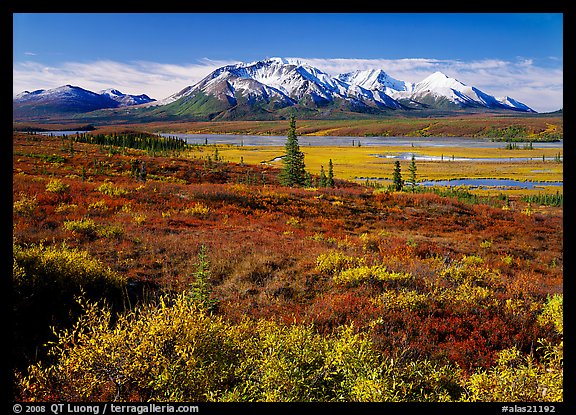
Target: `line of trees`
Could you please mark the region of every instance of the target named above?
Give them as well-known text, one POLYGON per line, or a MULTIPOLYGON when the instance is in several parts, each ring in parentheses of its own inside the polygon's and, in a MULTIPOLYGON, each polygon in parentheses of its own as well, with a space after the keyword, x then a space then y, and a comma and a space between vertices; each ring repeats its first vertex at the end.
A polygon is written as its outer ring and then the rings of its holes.
POLYGON ((130 148, 139 149, 149 151, 176 151, 185 149, 187 145, 186 140, 175 137, 165 137, 153 134, 140 132, 114 133, 110 134, 92 134, 78 133, 72 136, 67 137, 76 142, 130 148))

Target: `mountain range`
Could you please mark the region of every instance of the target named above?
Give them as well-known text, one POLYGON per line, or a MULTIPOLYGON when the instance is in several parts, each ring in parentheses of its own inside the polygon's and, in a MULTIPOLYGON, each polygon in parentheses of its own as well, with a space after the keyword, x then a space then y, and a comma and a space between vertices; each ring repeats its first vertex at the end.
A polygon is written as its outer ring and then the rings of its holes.
POLYGON ((109 88, 96 93, 76 86, 68 85, 63 86, 46 90, 42 89, 31 91, 25 91, 13 98, 13 115, 14 119, 25 118, 42 118, 48 116, 58 116, 90 112, 101 109, 115 108, 142 104, 156 101, 144 94, 140 95, 132 95, 124 94, 116 89, 109 88))
POLYGON ((14 98, 14 119, 40 117, 52 114, 80 114, 85 117, 110 117, 119 116, 137 119, 186 119, 191 120, 266 119, 283 118, 289 113, 297 112, 302 116, 317 118, 330 118, 344 116, 377 115, 404 112, 510 111, 531 113, 536 112, 526 105, 508 96, 497 98, 474 87, 465 84, 440 72, 435 72, 419 82, 412 83, 395 79, 382 70, 359 70, 332 76, 298 59, 270 58, 260 61, 223 66, 199 81, 164 99, 154 100, 145 95, 126 95, 113 88, 96 93, 69 85, 49 90, 40 90, 23 93, 14 98))

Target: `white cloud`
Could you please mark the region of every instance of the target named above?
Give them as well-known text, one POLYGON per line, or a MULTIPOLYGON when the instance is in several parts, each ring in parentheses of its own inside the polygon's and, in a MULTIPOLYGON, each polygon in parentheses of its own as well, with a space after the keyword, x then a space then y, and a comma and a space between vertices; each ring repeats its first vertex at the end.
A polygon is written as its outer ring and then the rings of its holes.
MULTIPOLYGON (((394 78, 415 83, 422 80, 435 71, 440 71, 468 85, 474 86, 487 93, 499 97, 507 95, 524 103, 539 112, 553 111, 563 107, 563 72, 561 60, 553 66, 538 66, 530 59, 519 57, 515 60, 488 59, 469 61, 423 58, 385 59, 363 59, 341 58, 326 59, 312 58, 296 58, 333 75, 359 69, 382 69, 394 78)), ((25 90, 48 89, 67 84, 71 84, 94 91, 112 87, 129 94, 146 94, 157 99, 165 98, 197 82, 215 69, 228 64, 239 63, 235 60, 212 60, 205 58, 196 63, 184 64, 172 64, 144 61, 124 63, 106 60, 85 63, 77 62, 68 62, 53 66, 48 66, 32 61, 13 64, 13 91, 15 95, 25 90)))
POLYGON ((13 96, 25 90, 48 89, 70 84, 96 92, 108 88, 115 88, 126 94, 146 94, 153 98, 160 99, 165 98, 196 82, 214 70, 222 66, 236 61, 213 61, 205 59, 199 63, 179 65, 144 61, 125 63, 107 60, 103 60, 91 62, 67 62, 57 66, 50 66, 31 61, 13 64, 13 96))

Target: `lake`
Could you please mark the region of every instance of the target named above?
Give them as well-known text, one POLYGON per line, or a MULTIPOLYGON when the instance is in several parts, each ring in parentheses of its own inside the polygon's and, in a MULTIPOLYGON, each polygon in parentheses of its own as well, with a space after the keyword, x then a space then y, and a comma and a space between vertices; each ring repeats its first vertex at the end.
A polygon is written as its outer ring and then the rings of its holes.
MULTIPOLYGON (((493 142, 488 139, 461 137, 363 137, 341 136, 298 136, 300 146, 347 146, 358 145, 372 147, 389 146, 414 147, 455 147, 502 148, 507 144, 502 142, 493 142)), ((286 136, 263 135, 215 134, 161 133, 165 137, 174 137, 183 139, 190 144, 225 144, 241 146, 283 146, 286 141, 286 136)), ((563 148, 563 140, 556 142, 533 142, 533 148, 563 148)), ((520 147, 526 143, 515 143, 520 147)))
MULTIPOLYGON (((445 161, 468 162, 508 162, 531 161, 542 161, 542 156, 530 157, 507 157, 495 158, 497 157, 488 158, 476 157, 478 158, 456 157, 446 155, 442 156, 422 155, 415 153, 401 153, 403 154, 392 155, 372 154, 372 156, 379 158, 406 160, 411 160, 413 154, 415 161, 445 161)), ((563 161, 563 156, 560 156, 558 160, 563 161)), ((548 160, 552 159, 550 156, 548 160)))
POLYGON ((508 179, 455 179, 451 180, 432 180, 419 182, 418 185, 429 186, 446 186, 450 187, 465 186, 469 186, 473 188, 484 189, 492 187, 505 188, 516 188, 529 189, 542 188, 546 186, 563 186, 563 182, 555 182, 523 181, 508 179))
MULTIPOLYGON (((507 144, 503 142, 493 142, 486 138, 454 137, 383 137, 377 136, 371 137, 335 136, 298 136, 300 146, 358 146, 359 142, 361 146, 376 147, 385 146, 416 147, 458 147, 481 148, 502 148, 507 144)), ((164 137, 174 137, 183 139, 189 144, 224 144, 242 146, 285 146, 286 136, 264 135, 218 134, 159 133, 164 137)), ((563 140, 556 142, 533 142, 533 148, 563 148, 563 140)), ((90 131, 43 131, 38 134, 69 135, 79 133, 90 133, 90 131)), ((518 142, 517 146, 521 147, 527 143, 518 142)))

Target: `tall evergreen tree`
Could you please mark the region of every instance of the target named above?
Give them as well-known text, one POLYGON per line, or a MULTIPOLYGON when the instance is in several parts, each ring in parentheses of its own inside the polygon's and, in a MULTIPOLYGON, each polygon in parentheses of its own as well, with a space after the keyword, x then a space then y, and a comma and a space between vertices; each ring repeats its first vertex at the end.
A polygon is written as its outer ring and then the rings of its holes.
POLYGON ((321 166, 319 178, 319 187, 326 187, 327 185, 327 178, 323 166, 321 166))
POLYGON ((334 183, 333 164, 332 159, 330 159, 329 162, 328 169, 327 186, 332 188, 336 185, 334 183))
POLYGON ((393 181, 392 186, 392 190, 395 191, 401 191, 403 186, 403 183, 401 173, 400 162, 396 159, 394 166, 394 168, 392 180, 393 181))
POLYGON ((415 190, 416 182, 416 173, 417 169, 414 154, 412 154, 411 162, 408 169, 410 173, 409 179, 411 183, 412 192, 416 191, 415 190))
POLYGON ((306 172, 305 177, 305 187, 309 188, 313 187, 312 178, 310 172, 306 172))
POLYGON ((285 146, 286 155, 283 159, 284 166, 279 178, 282 184, 288 186, 304 186, 305 184, 306 175, 304 159, 304 153, 300 151, 300 149, 296 132, 296 124, 295 117, 291 115, 287 139, 285 146))

